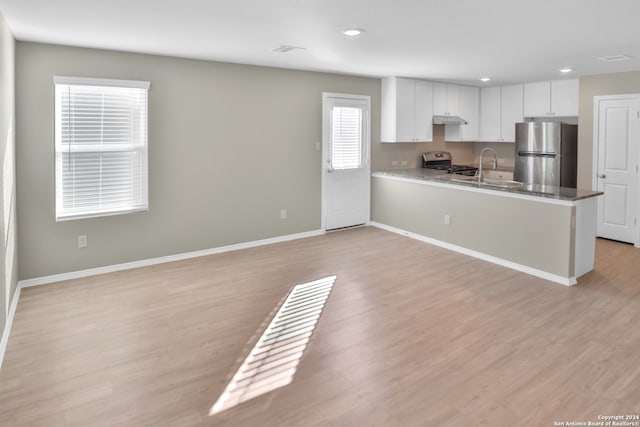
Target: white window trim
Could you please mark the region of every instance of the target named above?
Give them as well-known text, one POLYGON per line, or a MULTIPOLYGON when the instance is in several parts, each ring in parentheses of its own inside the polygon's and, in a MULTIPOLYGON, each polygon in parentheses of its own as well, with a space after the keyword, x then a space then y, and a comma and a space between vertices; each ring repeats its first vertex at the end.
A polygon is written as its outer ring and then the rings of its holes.
POLYGON ((54 85, 59 84, 79 85, 88 86, 100 86, 117 87, 140 88, 149 90, 151 82, 147 81, 127 80, 96 78, 75 77, 63 76, 53 76, 54 85))

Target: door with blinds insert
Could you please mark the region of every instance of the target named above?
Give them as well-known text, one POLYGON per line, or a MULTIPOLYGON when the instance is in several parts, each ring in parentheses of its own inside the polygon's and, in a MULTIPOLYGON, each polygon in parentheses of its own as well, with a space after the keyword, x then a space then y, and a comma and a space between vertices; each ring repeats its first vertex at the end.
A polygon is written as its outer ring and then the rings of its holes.
POLYGON ((328 230, 368 223, 370 215, 370 164, 369 159, 370 137, 370 97, 366 96, 323 93, 323 100, 323 214, 323 229, 328 230))

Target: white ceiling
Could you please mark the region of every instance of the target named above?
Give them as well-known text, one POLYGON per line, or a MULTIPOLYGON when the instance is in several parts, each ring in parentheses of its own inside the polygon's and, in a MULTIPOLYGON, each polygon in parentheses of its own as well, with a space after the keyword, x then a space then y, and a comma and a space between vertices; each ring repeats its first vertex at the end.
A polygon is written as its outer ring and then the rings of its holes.
POLYGON ((405 76, 479 85, 481 76, 492 76, 492 84, 530 81, 559 78, 559 68, 572 67, 578 75, 640 70, 640 0, 246 0, 0 0, 0 9, 18 40, 109 49, 250 64, 371 76, 405 76), (606 64, 596 58, 617 54, 631 55, 633 60, 606 64), (340 31, 349 27, 363 28, 366 32, 354 39, 346 38, 340 31), (286 53, 271 52, 281 44, 306 48, 286 53))

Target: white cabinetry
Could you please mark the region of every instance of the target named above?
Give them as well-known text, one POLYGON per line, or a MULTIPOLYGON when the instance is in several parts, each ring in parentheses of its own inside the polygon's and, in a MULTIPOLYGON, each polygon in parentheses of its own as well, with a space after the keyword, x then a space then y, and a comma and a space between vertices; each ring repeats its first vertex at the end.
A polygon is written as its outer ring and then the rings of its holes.
POLYGON ((509 86, 482 88, 480 92, 480 141, 487 142, 515 142, 515 123, 523 121, 523 84, 509 86))
POLYGON ((432 93, 433 89, 431 82, 426 81, 393 77, 382 79, 381 102, 382 106, 381 117, 381 142, 425 142, 432 141, 432 93))
POLYGON ((579 92, 579 83, 578 79, 571 79, 567 80, 557 80, 551 81, 551 109, 552 115, 563 117, 578 116, 579 92))
POLYGON ((480 91, 478 87, 463 86, 459 86, 459 116, 468 122, 467 124, 457 125, 445 125, 445 141, 477 141, 479 137, 480 103, 480 91))
POLYGON ((515 124, 524 121, 523 106, 523 85, 520 84, 501 87, 501 141, 508 142, 515 142, 515 124))
POLYGON ((559 80, 528 83, 524 84, 524 117, 548 117, 552 116, 565 117, 578 116, 578 96, 579 88, 578 79, 568 79, 564 80, 559 80))
POLYGON ((460 106, 460 86, 441 83, 433 83, 433 115, 449 116, 457 116, 461 115, 459 110, 460 106))
POLYGON ((480 95, 480 141, 498 141, 501 137, 501 87, 490 87, 488 88, 482 88, 480 95))

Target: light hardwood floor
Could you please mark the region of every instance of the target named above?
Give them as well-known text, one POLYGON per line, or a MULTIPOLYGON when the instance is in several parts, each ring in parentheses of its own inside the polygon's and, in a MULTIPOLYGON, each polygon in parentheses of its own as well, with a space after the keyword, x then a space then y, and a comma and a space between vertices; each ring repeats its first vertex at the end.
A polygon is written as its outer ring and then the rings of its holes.
POLYGON ((0 426, 469 426, 553 426, 555 421, 596 421, 599 415, 640 414, 640 248, 599 239, 595 270, 569 288, 367 226, 296 241, 26 289, 22 292, 0 376, 0 426), (259 327, 293 285, 335 274, 339 276, 292 384, 220 414, 208 417, 208 412, 244 356, 259 327))

